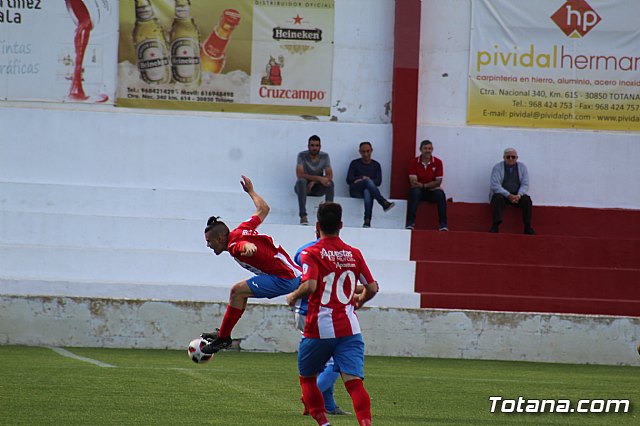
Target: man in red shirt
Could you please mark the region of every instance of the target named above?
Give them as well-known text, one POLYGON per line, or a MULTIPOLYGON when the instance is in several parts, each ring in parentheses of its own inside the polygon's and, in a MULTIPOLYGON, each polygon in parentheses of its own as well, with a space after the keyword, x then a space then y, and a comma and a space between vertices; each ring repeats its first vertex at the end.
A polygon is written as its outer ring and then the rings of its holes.
POLYGON ((363 385, 364 371, 364 345, 358 320, 355 310, 374 297, 378 290, 378 286, 359 250, 343 242, 338 235, 342 226, 342 208, 338 203, 326 202, 318 207, 316 228, 320 235, 320 240, 302 251, 300 257, 303 269, 302 284, 287 297, 287 303, 293 307, 298 299, 308 297, 308 308, 303 336, 298 353, 298 363, 303 399, 311 415, 319 425, 328 425, 323 398, 315 378, 324 368, 330 357, 334 359, 334 371, 339 371, 352 401, 360 426, 371 425, 370 398, 363 385), (359 281, 363 286, 362 293, 355 293, 359 281))
POLYGON ((425 201, 437 203, 439 224, 439 231, 448 231, 446 207, 446 196, 441 187, 443 176, 443 164, 440 159, 432 155, 433 149, 433 145, 431 141, 427 140, 423 140, 420 145, 420 155, 411 161, 409 165, 409 176, 410 190, 407 215, 406 229, 413 229, 418 206, 420 201, 425 201))
POLYGON ((269 212, 270 208, 263 198, 256 193, 249 178, 243 175, 241 184, 256 206, 256 211, 249 220, 242 223, 232 231, 216 217, 209 218, 205 231, 206 245, 218 255, 226 250, 243 267, 256 275, 254 277, 238 283, 231 288, 229 303, 220 328, 212 333, 202 333, 202 337, 210 342, 201 349, 205 353, 215 353, 231 345, 231 332, 244 312, 248 298, 272 298, 290 293, 300 285, 301 270, 291 259, 286 251, 274 241, 271 236, 259 233, 256 229, 264 220, 269 212))

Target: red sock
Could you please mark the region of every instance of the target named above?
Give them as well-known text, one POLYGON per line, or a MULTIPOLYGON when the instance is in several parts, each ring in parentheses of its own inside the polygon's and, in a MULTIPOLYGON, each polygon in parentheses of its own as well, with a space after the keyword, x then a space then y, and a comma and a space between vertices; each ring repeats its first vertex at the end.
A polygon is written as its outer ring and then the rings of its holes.
POLYGON ((219 338, 226 338, 231 336, 231 333, 236 324, 243 314, 244 310, 233 307, 230 305, 228 305, 221 325, 218 334, 219 338))
POLYGON ((371 424, 371 407, 369 395, 365 389, 362 380, 358 379, 353 379, 344 383, 347 390, 353 402, 354 409, 359 423, 362 426, 371 424))
POLYGON ((305 405, 309 410, 310 415, 317 421, 318 425, 329 425, 325 410, 323 397, 317 385, 317 381, 316 377, 304 377, 300 376, 300 381, 305 405))

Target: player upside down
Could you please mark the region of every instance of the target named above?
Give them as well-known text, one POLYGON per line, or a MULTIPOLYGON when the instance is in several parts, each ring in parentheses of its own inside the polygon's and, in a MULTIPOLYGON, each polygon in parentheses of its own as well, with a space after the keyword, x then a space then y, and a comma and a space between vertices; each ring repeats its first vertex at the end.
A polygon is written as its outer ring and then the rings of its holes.
POLYGON ((300 285, 301 270, 291 259, 285 250, 275 242, 271 236, 258 233, 257 228, 265 219, 269 212, 270 208, 264 199, 255 192, 252 181, 247 176, 242 176, 241 184, 243 189, 250 197, 254 203, 256 211, 249 220, 242 223, 232 231, 216 217, 209 217, 204 233, 207 245, 217 256, 226 251, 243 267, 257 275, 233 285, 230 291, 229 304, 219 329, 211 333, 204 333, 200 335, 210 343, 202 347, 202 352, 209 354, 215 353, 230 346, 232 342, 231 332, 243 314, 249 297, 272 298, 288 294, 296 289, 300 285))

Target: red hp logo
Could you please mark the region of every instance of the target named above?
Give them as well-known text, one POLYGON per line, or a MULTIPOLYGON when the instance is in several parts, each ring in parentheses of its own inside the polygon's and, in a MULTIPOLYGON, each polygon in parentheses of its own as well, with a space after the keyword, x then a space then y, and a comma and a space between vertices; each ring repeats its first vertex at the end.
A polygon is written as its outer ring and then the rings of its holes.
POLYGON ((585 35, 602 20, 600 17, 585 0, 567 0, 565 4, 560 7, 551 17, 551 18, 567 36, 574 38, 579 38, 585 35))

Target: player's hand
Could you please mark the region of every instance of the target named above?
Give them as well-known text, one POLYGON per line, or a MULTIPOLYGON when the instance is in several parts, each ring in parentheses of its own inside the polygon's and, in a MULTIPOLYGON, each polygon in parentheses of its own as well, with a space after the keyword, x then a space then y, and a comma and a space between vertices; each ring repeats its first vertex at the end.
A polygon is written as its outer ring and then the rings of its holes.
POLYGON ((310 193, 312 189, 316 182, 312 181, 311 181, 307 183, 307 193, 310 193))
POLYGON ((353 299, 355 310, 359 309, 363 305, 363 301, 361 295, 362 294, 356 294, 353 299))
POLYGON ((249 242, 245 243, 242 249, 241 255, 247 257, 249 257, 253 255, 257 250, 257 246, 252 243, 249 242))
POLYGON ((286 303, 291 307, 295 307, 295 302, 296 304, 297 298, 293 293, 289 293, 286 297, 286 303))
POLYGON ((244 191, 248 193, 252 191, 253 191, 253 184, 251 180, 247 177, 243 175, 242 174, 242 179, 240 182, 244 191))

